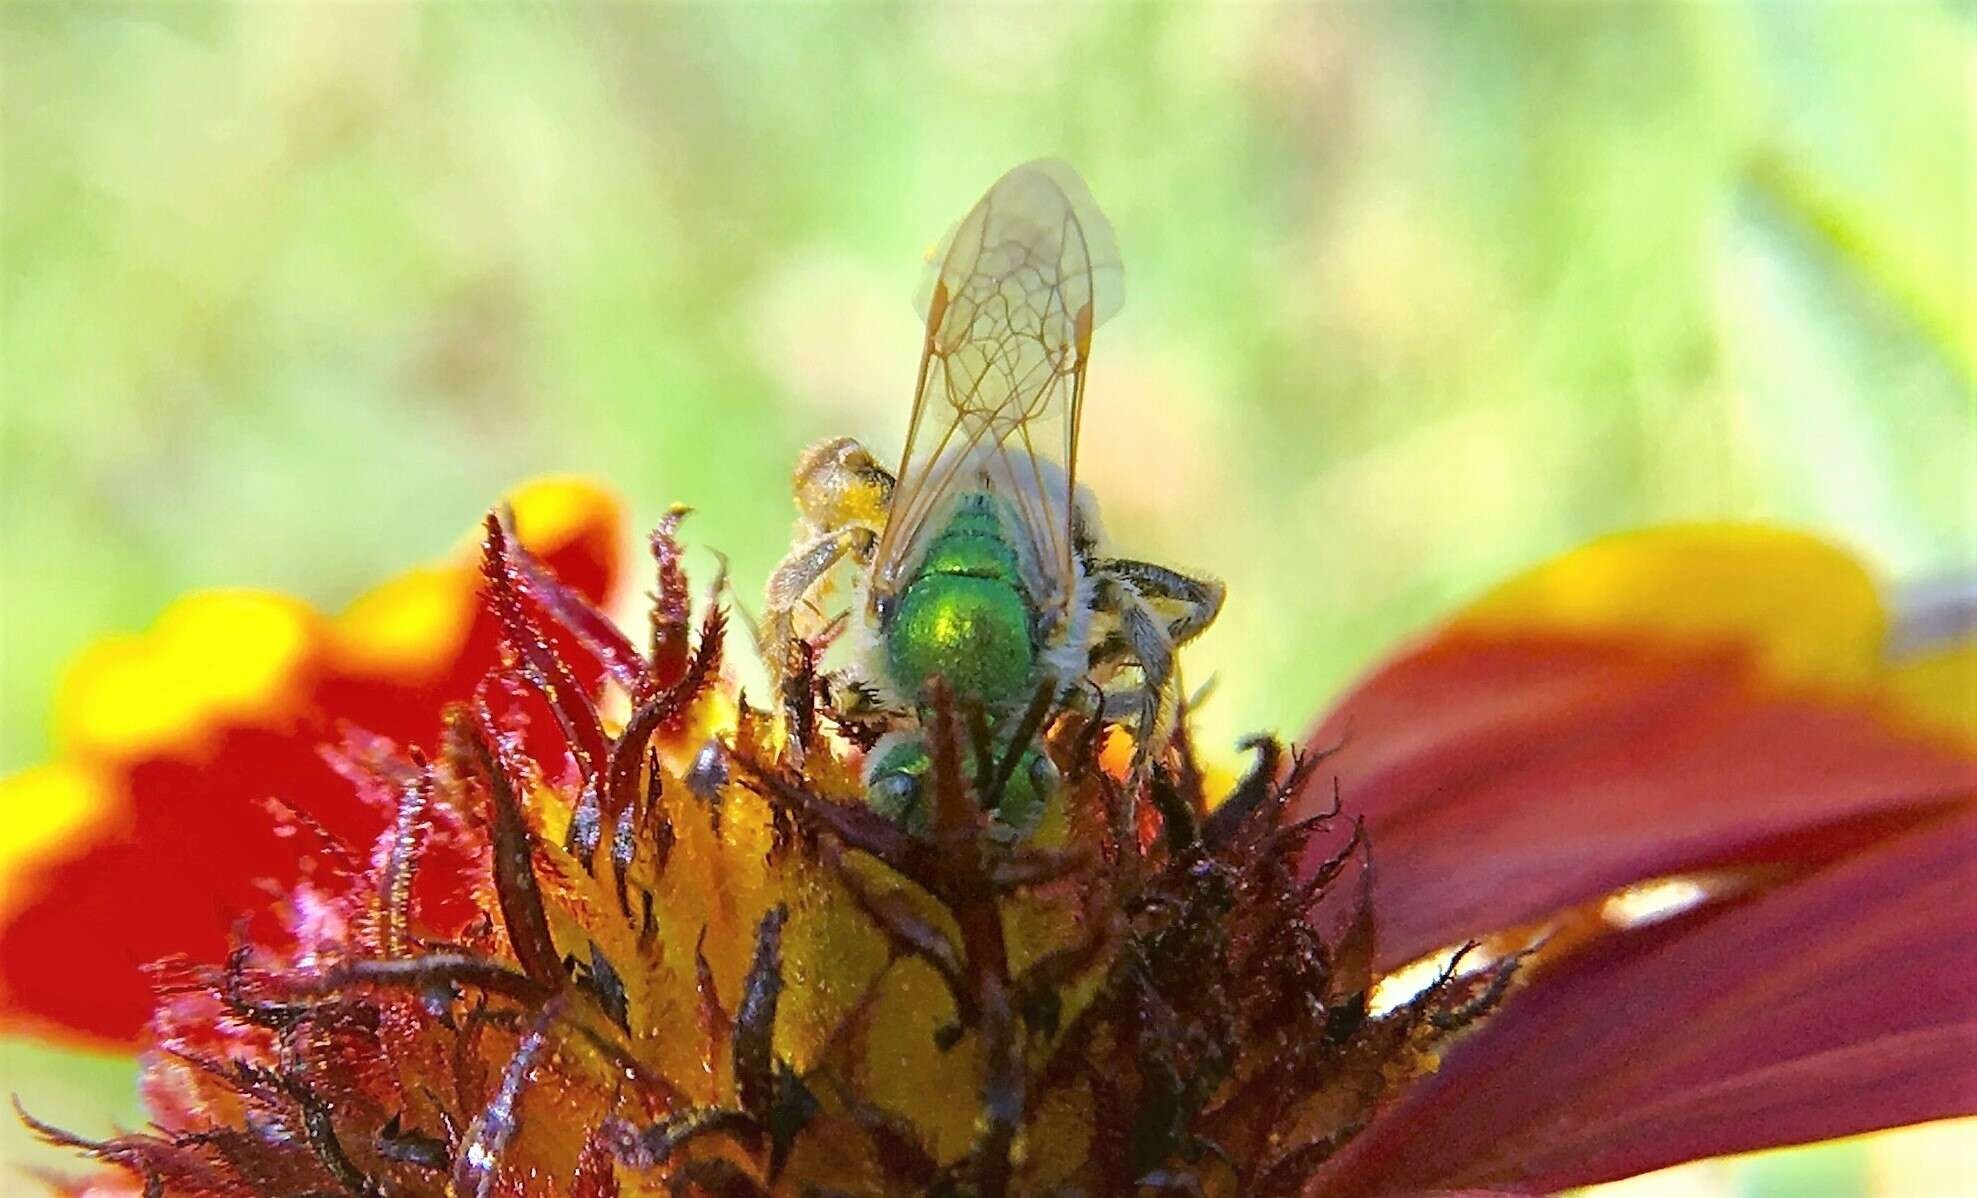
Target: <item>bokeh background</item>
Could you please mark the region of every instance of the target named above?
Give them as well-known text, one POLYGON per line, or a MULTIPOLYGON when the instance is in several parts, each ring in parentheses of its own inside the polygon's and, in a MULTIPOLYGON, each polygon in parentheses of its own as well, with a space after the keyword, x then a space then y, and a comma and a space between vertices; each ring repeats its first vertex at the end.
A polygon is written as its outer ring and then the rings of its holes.
MULTIPOLYGON (((1816 528, 1858 549, 1897 583, 1977 569, 1977 195, 1973 159, 1977 14, 1968 3, 1748 4, 870 7, 841 8, 10 4, 0 24, 0 771, 39 760, 63 663, 94 636, 143 626, 178 592, 211 584, 277 587, 331 608, 401 567, 445 550, 503 487, 542 471, 605 477, 646 521, 675 499, 698 507, 689 536, 726 553, 747 595, 787 544, 791 457, 811 439, 846 432, 897 453, 919 341, 910 300, 924 251, 1006 166, 1045 153, 1077 163, 1115 223, 1127 265, 1127 307, 1097 338, 1082 465, 1121 549, 1225 576, 1232 600, 1187 663, 1191 682, 1220 681, 1202 718, 1213 741, 1255 726, 1293 728, 1395 641, 1495 578, 1601 532, 1671 519, 1753 517, 1816 528)), ((1977 1136, 1948 1126, 1684 1169, 1612 1188, 1614 1196, 1916 1197, 1955 1193, 1977 1136)), ((0 1041, 0 1087, 83 1129, 138 1120, 129 1063, 0 1041)), ((0 1170, 43 1161, 0 1116, 0 1170)))

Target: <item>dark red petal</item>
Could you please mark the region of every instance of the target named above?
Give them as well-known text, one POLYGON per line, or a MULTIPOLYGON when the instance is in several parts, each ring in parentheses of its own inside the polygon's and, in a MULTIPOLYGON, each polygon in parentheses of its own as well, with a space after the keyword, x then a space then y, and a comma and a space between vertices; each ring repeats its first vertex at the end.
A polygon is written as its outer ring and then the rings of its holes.
POLYGON ((1977 897, 1977 814, 1965 812, 1926 825, 1767 893, 1602 942, 1539 973, 1501 1013, 1449 1053, 1439 1072, 1419 1081, 1333 1164, 1318 1192, 1332 1198, 1403 1194, 1437 1186, 1489 1185, 1542 1192, 1619 1178, 1692 1159, 1840 1136, 1977 1111, 1977 897))
POLYGON ((1387 666, 1353 692, 1311 740, 1312 747, 1345 746, 1323 768, 1343 784, 1347 808, 1364 816, 1379 871, 1380 963, 1388 968, 1465 938, 1532 922, 1638 881, 1707 867, 1763 861, 1817 861, 1845 849, 1852 833, 1872 824, 1883 830, 1977 793, 1977 757, 1897 732, 1881 713, 1857 702, 1775 692, 1736 656, 1587 637, 1449 633, 1387 666))

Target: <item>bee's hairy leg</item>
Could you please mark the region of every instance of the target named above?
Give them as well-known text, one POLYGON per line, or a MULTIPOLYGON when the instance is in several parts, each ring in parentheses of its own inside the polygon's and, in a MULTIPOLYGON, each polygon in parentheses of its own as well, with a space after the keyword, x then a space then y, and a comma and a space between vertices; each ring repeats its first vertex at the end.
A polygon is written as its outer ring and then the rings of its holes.
POLYGON ((1116 626, 1092 651, 1093 666, 1137 666, 1138 682, 1127 688, 1105 687, 1101 712, 1109 718, 1136 717, 1138 743, 1134 757, 1135 772, 1149 759, 1158 739, 1164 696, 1173 673, 1175 641, 1166 624, 1130 577, 1110 572, 1101 575, 1095 598, 1095 609, 1116 621, 1116 626))
POLYGON ((1174 646, 1185 644, 1206 629, 1219 614, 1226 595, 1225 583, 1212 578, 1194 576, 1150 562, 1117 558, 1094 560, 1091 568, 1101 576, 1116 580, 1128 586, 1141 598, 1173 605, 1181 610, 1167 625, 1167 634, 1174 646))
POLYGON ((1107 689, 1103 691, 1103 703, 1097 709, 1101 717, 1108 721, 1117 721, 1130 718, 1137 719, 1143 717, 1144 707, 1144 686, 1134 685, 1121 689, 1107 689))
POLYGON ((875 540, 872 530, 862 527, 850 527, 827 532, 794 547, 771 573, 765 589, 764 610, 757 646, 773 671, 778 669, 789 640, 793 639, 795 614, 809 590, 846 556, 861 558, 869 553, 875 540))
POLYGON ((1131 770, 1137 778, 1164 746, 1179 708, 1171 689, 1178 683, 1175 657, 1177 646, 1199 634, 1218 615, 1225 593, 1220 581, 1196 578, 1168 568, 1130 559, 1088 559, 1085 567, 1095 582, 1092 605, 1102 629, 1089 649, 1089 666, 1098 684, 1096 714, 1101 720, 1131 720, 1137 732, 1131 770), (1110 684, 1105 679, 1126 666, 1138 671, 1110 684))

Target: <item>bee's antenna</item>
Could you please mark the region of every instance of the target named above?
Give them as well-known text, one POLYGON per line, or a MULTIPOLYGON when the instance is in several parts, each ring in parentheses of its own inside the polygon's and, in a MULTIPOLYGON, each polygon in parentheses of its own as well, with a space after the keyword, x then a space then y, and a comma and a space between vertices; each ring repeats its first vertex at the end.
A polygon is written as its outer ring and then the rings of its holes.
POLYGON ((710 547, 708 551, 717 563, 717 572, 711 592, 713 600, 717 603, 724 596, 749 636, 758 658, 766 658, 766 652, 760 625, 744 603, 738 591, 733 585, 729 559, 725 552, 710 547))

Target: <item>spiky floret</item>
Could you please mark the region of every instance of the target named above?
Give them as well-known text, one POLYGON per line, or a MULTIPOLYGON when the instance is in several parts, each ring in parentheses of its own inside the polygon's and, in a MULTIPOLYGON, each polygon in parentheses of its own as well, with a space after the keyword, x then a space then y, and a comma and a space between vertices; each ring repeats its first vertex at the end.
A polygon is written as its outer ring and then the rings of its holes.
POLYGON ((521 551, 496 515, 486 524, 486 600, 505 632, 505 659, 467 704, 447 712, 434 756, 352 732, 332 753, 348 777, 395 815, 367 857, 288 896, 288 939, 242 944, 224 964, 167 966, 145 1080, 159 1132, 90 1142, 36 1123, 42 1135, 127 1170, 157 1196, 725 1195, 1294 1194, 1402 1080, 1430 1066, 1436 1043, 1483 1013, 1504 990, 1510 967, 1438 982, 1392 1012, 1370 1012, 1373 920, 1365 839, 1333 809, 1298 821, 1288 815, 1322 763, 1257 737, 1250 770, 1224 794, 1213 794, 1183 728, 1147 771, 1115 772, 1104 764, 1124 732, 1036 693, 1005 739, 936 680, 927 693, 925 827, 912 832, 867 806, 859 778, 872 731, 834 709, 809 669, 794 670, 774 714, 754 708, 722 684, 723 614, 710 604, 693 632, 673 513, 652 539, 660 580, 647 651, 521 551), (997 834, 991 819, 1025 759, 1041 750, 1065 780, 1032 835, 997 834), (581 652, 602 665, 602 694, 580 687, 566 661, 581 652), (1315 837, 1337 846, 1316 870, 1299 869, 1315 837))

